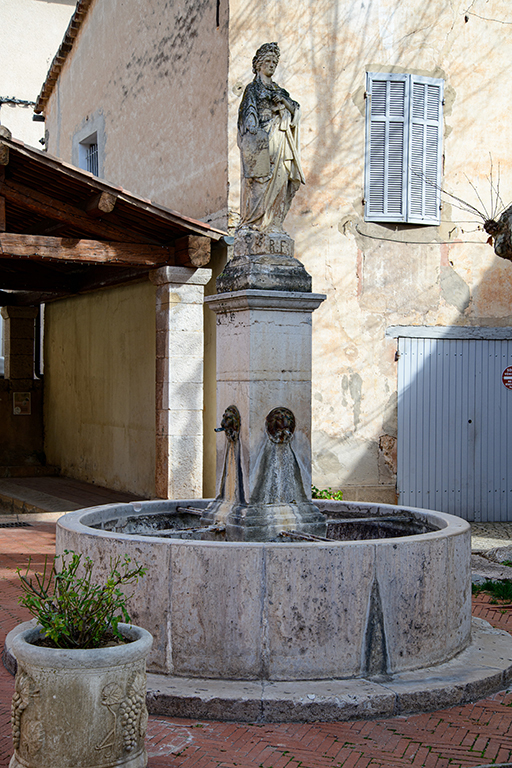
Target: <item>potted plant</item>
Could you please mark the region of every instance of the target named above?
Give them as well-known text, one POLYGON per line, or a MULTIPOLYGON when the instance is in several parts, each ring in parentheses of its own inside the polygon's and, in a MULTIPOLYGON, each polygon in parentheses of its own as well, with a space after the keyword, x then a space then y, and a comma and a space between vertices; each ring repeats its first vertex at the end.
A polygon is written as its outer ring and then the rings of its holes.
POLYGON ((12 639, 11 649, 17 661, 15 691, 12 702, 12 733, 15 750, 9 768, 66 768, 145 768, 147 761, 144 740, 148 716, 145 703, 146 685, 146 661, 153 639, 147 630, 130 625, 123 588, 136 583, 146 569, 128 558, 111 560, 109 573, 102 583, 93 583, 93 561, 77 553, 66 551, 41 573, 24 573, 18 570, 23 591, 19 602, 27 607, 37 621, 24 623, 12 639))

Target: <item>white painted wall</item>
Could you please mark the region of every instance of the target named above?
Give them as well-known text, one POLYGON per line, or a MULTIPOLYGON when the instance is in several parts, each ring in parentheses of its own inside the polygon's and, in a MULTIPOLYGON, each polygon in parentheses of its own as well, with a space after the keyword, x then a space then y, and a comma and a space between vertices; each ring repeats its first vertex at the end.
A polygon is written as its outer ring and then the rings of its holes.
POLYGON ((64 475, 118 490, 124 490, 147 497, 154 497, 155 453, 155 322, 156 290, 154 284, 143 282, 117 287, 47 304, 45 315, 45 449, 48 462, 61 468, 64 475))
MULTIPOLYGON (((17 99, 35 102, 52 60, 60 44, 76 4, 74 0, 0 0, 0 98, 13 97, 17 99)), ((39 141, 44 135, 45 123, 32 121, 33 107, 0 104, 0 123, 8 128, 14 137, 40 149, 39 141)))

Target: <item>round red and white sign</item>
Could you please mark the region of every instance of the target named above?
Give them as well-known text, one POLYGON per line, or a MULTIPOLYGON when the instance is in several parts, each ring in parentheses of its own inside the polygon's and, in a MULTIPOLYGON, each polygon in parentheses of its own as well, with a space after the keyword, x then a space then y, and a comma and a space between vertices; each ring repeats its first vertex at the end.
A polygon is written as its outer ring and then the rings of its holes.
POLYGON ((502 377, 502 381, 505 387, 509 389, 512 389, 512 366, 508 366, 503 372, 502 377))

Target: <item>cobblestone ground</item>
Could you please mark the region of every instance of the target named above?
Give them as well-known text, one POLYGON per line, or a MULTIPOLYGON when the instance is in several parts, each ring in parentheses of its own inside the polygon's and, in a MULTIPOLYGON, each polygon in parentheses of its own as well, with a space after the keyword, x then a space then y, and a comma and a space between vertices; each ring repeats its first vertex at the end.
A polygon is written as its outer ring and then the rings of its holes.
MULTIPOLYGON (((345 723, 283 724, 247 724, 204 722, 158 717, 150 717, 147 743, 150 768, 350 768, 383 767, 468 768, 472 766, 508 764, 512 759, 512 693, 503 692, 469 705, 415 716, 345 723)), ((36 565, 42 565, 45 554, 52 555, 54 551, 54 525, 39 524, 29 528, 0 528, 0 578, 2 587, 0 605, 0 641, 2 645, 7 632, 18 623, 29 618, 26 611, 17 605, 16 567, 25 565, 30 555, 36 565)), ((9 721, 14 679, 0 666, 0 768, 7 768, 12 750, 9 721)), ((490 604, 488 596, 480 595, 473 602, 473 613, 494 625, 512 632, 512 606, 505 608, 490 604)))
POLYGON ((500 547, 512 546, 512 523, 471 523, 472 543, 472 550, 487 550, 500 547))

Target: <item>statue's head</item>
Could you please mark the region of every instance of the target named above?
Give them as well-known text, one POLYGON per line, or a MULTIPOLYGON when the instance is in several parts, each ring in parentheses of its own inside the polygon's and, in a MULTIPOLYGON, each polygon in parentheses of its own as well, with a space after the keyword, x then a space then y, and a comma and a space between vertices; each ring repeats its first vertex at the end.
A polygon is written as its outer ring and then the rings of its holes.
POLYGON ((252 62, 252 69, 255 75, 257 74, 262 62, 267 55, 272 54, 278 62, 280 57, 280 52, 279 47, 277 42, 272 42, 270 43, 265 43, 257 50, 252 62))

